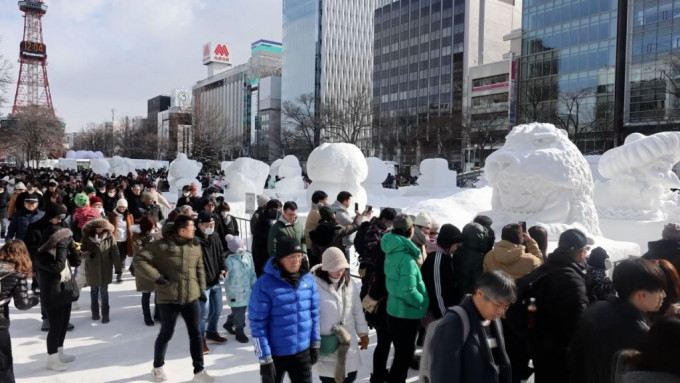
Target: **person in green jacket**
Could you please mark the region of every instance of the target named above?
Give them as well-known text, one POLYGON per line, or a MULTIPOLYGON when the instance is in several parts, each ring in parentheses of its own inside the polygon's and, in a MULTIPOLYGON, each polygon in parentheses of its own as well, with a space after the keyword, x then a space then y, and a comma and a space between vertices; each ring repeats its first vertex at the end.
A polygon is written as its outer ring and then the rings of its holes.
POLYGON ((190 349, 194 370, 194 382, 212 382, 213 378, 204 371, 202 340, 199 330, 200 316, 199 300, 203 302, 208 299, 205 295, 206 281, 200 242, 195 236, 195 226, 192 217, 179 214, 175 219, 171 231, 165 231, 162 239, 147 244, 145 248, 134 256, 135 273, 139 277, 155 283, 157 300, 161 318, 161 329, 155 343, 152 374, 157 382, 166 381, 167 377, 162 369, 168 344, 173 334, 178 315, 182 315, 188 331, 190 343, 190 349))
POLYGON ((385 254, 384 270, 388 295, 387 302, 388 325, 395 349, 393 363, 389 373, 388 382, 404 382, 415 350, 415 343, 421 318, 425 317, 430 303, 417 261, 421 255, 420 250, 411 240, 414 233, 413 221, 407 214, 399 214, 394 218, 392 231, 383 235, 380 242, 381 248, 385 254))
POLYGON ((276 251, 276 245, 279 239, 285 236, 295 239, 300 243, 303 253, 303 257, 306 258, 307 250, 303 227, 297 219, 297 212, 298 208, 296 203, 292 201, 287 201, 283 206, 283 212, 268 232, 268 252, 271 257, 275 257, 276 251))

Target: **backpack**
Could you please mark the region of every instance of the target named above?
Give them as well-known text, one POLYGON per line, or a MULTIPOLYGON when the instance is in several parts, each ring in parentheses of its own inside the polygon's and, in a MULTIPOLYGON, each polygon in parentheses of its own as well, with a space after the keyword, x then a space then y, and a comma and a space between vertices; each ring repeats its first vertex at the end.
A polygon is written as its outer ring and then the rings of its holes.
MULTIPOLYGON (((535 334, 535 325, 530 329, 529 322, 528 307, 532 298, 536 299, 533 304, 538 305, 536 297, 540 292, 540 283, 551 272, 541 268, 537 268, 529 274, 516 280, 517 292, 517 299, 514 303, 510 305, 505 314, 506 318, 506 323, 512 332, 524 340, 530 340, 535 334)), ((538 306, 536 310, 541 310, 538 306)))
POLYGON ((360 263, 366 255, 364 254, 365 250, 365 234, 368 229, 370 225, 370 221, 363 221, 359 227, 356 233, 353 243, 356 253, 359 254, 360 263))
MULTIPOLYGON (((431 381, 431 368, 430 351, 432 339, 443 317, 432 322, 427 328, 424 344, 422 350, 419 373, 419 382, 430 383, 431 381)), ((455 306, 448 308, 445 314, 449 312, 455 312, 460 318, 462 322, 463 332, 463 345, 466 343, 469 336, 470 328, 470 324, 468 315, 465 309, 461 306, 455 306)))

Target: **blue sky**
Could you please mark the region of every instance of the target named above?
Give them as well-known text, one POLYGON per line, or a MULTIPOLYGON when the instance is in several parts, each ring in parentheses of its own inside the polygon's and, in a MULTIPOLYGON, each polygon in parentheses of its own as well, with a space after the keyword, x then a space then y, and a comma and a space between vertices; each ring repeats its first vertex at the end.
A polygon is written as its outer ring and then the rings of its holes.
MULTIPOLYGON (((206 76, 206 68, 201 64, 203 44, 209 41, 228 43, 232 61, 236 65, 246 62, 250 56, 250 43, 261 38, 281 41, 281 0, 45 0, 49 8, 43 20, 43 31, 48 54, 48 74, 54 106, 58 115, 66 121, 68 131, 77 131, 87 123, 111 120, 111 108, 116 108, 116 119, 125 116, 146 115, 146 100, 159 94, 169 94, 172 88, 190 88, 193 84, 206 76)), ((14 63, 14 80, 18 74, 18 52, 23 30, 23 18, 15 0, 1 0, 0 5, 0 53, 14 63)), ((0 114, 4 115, 11 110, 11 103, 0 108, 0 114)), ((10 89, 12 102, 15 89, 10 89)))

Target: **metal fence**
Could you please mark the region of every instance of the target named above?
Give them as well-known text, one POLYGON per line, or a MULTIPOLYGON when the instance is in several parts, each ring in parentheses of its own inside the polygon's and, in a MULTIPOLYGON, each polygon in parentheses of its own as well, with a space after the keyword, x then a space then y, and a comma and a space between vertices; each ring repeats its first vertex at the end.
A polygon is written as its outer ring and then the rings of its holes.
POLYGON ((250 223, 250 219, 241 218, 232 216, 232 219, 235 219, 238 225, 239 237, 245 242, 248 251, 252 251, 252 236, 250 223))

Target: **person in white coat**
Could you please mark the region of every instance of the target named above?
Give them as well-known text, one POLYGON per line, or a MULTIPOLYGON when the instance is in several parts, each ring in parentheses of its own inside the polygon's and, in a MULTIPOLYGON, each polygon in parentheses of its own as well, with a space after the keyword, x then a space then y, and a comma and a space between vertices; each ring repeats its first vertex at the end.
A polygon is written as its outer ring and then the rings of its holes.
POLYGON ((319 297, 320 326, 321 342, 320 356, 315 368, 320 377, 321 383, 350 383, 355 381, 361 364, 359 349, 366 350, 369 342, 368 327, 363 312, 359 295, 360 289, 350 276, 349 271, 349 265, 342 251, 335 247, 330 247, 322 255, 322 263, 313 269, 319 297))

